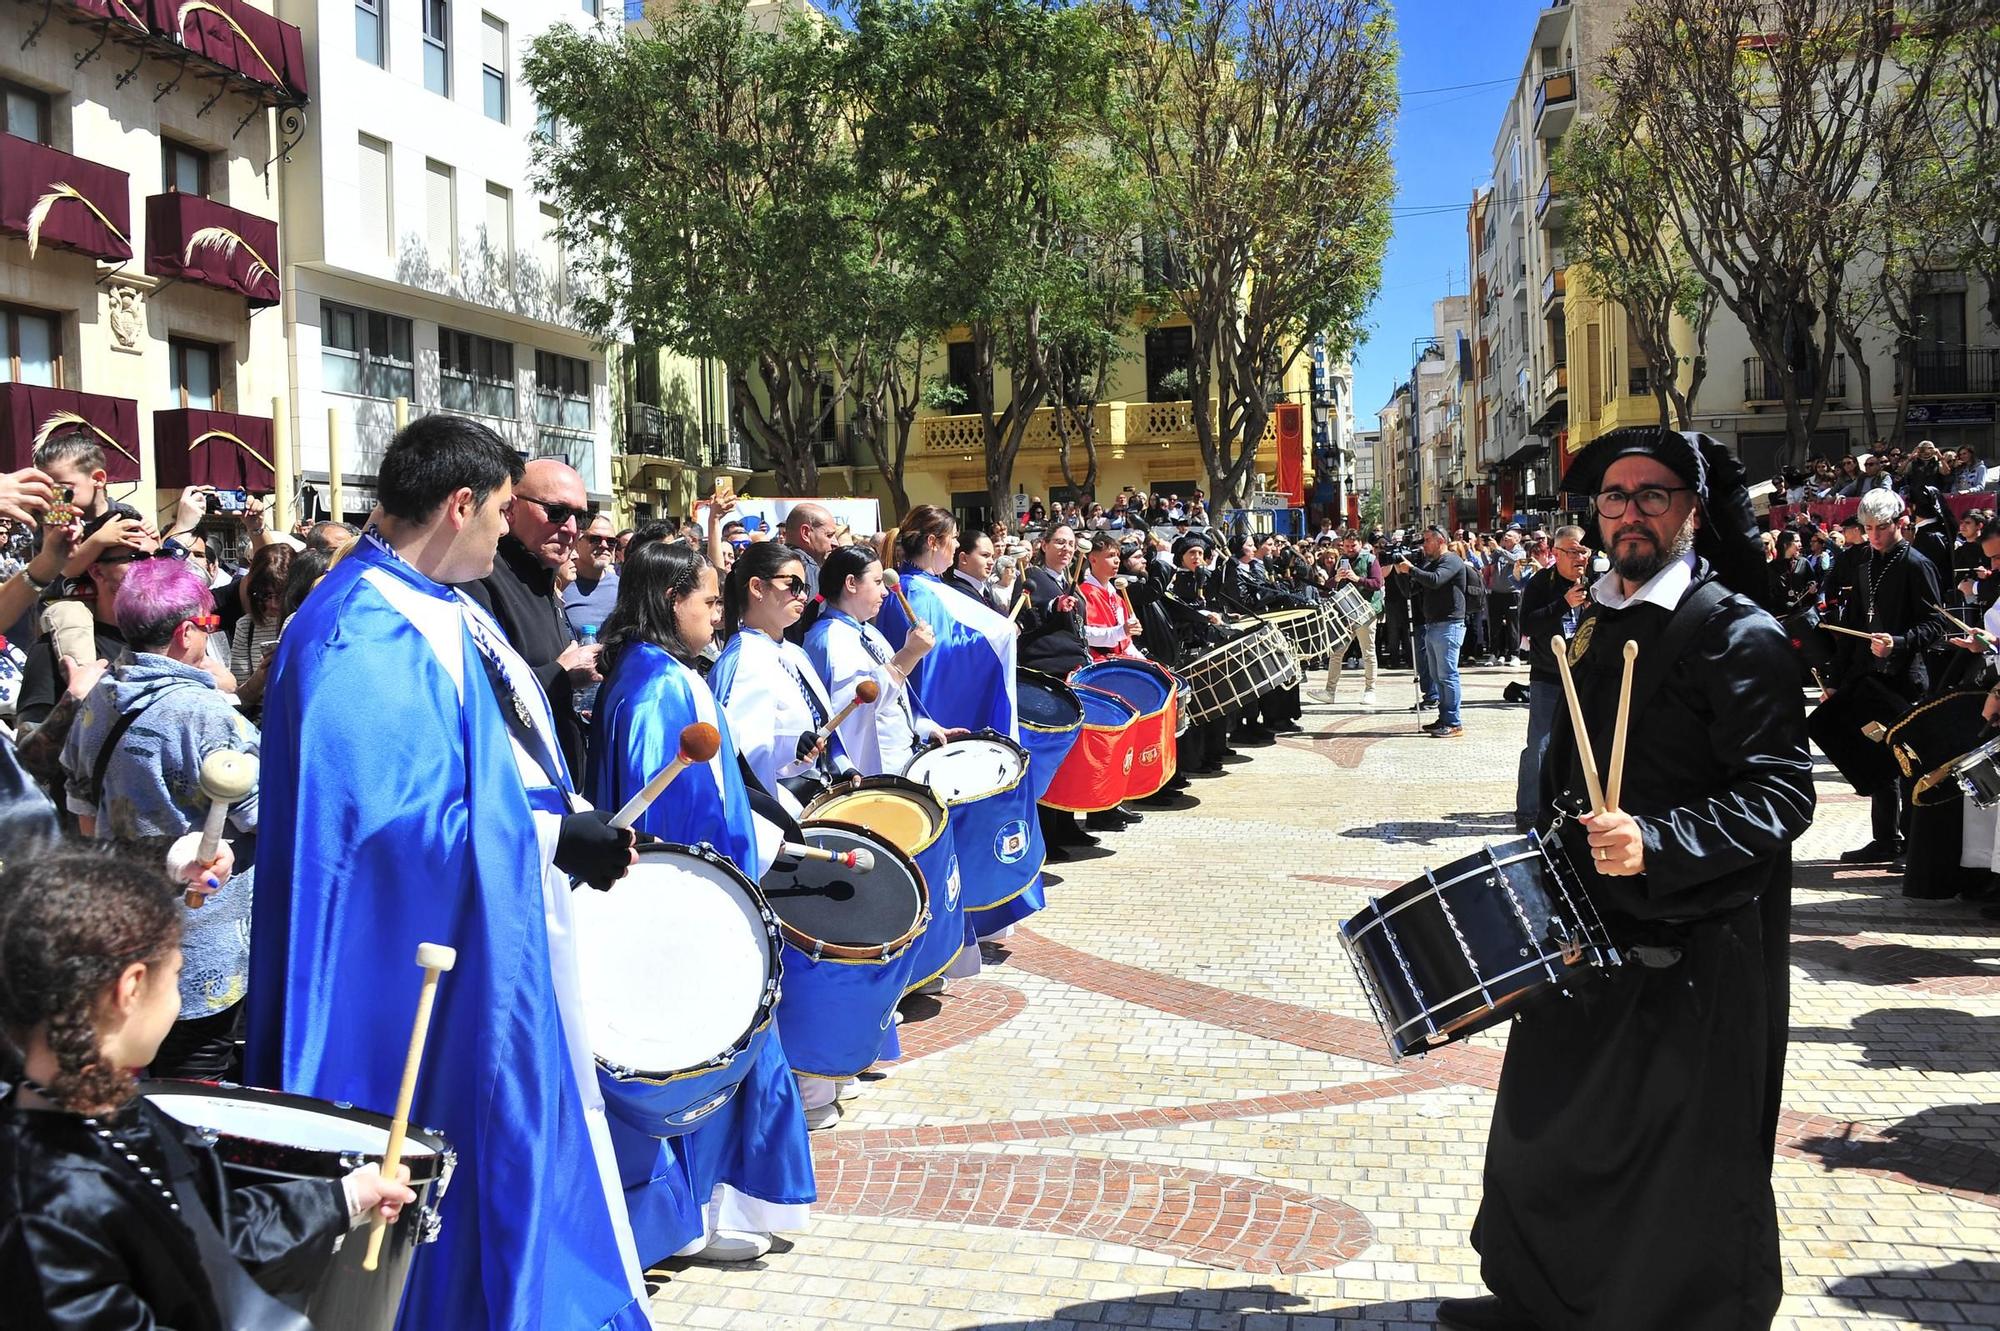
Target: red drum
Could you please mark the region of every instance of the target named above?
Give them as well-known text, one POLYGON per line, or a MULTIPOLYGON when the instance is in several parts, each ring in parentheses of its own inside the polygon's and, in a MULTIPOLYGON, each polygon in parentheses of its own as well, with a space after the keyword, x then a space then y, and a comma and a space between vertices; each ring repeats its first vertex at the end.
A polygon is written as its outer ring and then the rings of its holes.
POLYGON ((1177 768, 1176 728, 1177 708, 1176 680, 1169 672, 1151 662, 1136 658, 1113 658, 1080 666, 1069 674, 1069 683, 1080 692, 1090 689, 1112 694, 1131 705, 1138 712, 1130 727, 1133 760, 1128 774, 1124 799, 1139 799, 1155 794, 1175 775, 1177 768))
POLYGON ((1083 709, 1083 722, 1078 739, 1069 750, 1040 802, 1058 810, 1088 813, 1111 809, 1127 797, 1129 774, 1135 758, 1132 736, 1133 723, 1138 719, 1138 711, 1121 697, 1092 688, 1079 688, 1074 691, 1083 709))

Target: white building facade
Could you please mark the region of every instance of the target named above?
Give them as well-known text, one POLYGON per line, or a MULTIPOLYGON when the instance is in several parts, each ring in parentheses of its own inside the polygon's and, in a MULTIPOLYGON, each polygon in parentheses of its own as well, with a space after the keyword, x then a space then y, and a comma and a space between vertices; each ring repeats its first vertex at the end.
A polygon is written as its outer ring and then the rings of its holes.
POLYGON ((518 71, 528 41, 557 23, 593 24, 597 14, 578 0, 283 0, 282 9, 302 30, 318 98, 312 121, 281 172, 286 231, 284 331, 292 385, 291 422, 305 500, 329 501, 329 445, 338 450, 342 517, 365 517, 373 502, 372 478, 393 431, 397 398, 407 399, 410 416, 445 410, 484 421, 526 457, 562 456, 579 470, 594 501, 611 497, 614 425, 604 349, 573 320, 564 262, 555 238, 559 215, 529 185, 530 141, 539 112, 518 71))

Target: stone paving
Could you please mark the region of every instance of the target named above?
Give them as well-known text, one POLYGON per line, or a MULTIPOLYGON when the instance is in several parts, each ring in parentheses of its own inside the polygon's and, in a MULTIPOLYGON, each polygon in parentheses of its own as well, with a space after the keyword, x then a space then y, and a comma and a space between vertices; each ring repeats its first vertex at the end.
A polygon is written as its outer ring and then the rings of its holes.
MULTIPOLYGON (((1525 671, 1468 671, 1467 737, 1447 742, 1419 736, 1408 672, 1382 675, 1378 711, 1362 714, 1351 676, 1341 706, 1308 706, 1306 733, 1255 751, 1094 854, 1054 870, 1048 909, 989 952, 984 973, 909 1011, 901 1063, 871 1074, 837 1126, 814 1137, 821 1198, 811 1228, 745 1268, 668 1264, 651 1273, 656 1325, 738 1328, 1063 1328, 1111 1325, 1215 1331, 1390 1331, 1432 1327, 1437 1298, 1478 1292, 1477 1257, 1467 1241, 1505 1026, 1421 1059, 1392 1062, 1334 932, 1368 898, 1510 834, 1513 777, 1526 711, 1501 702, 1501 687, 1525 671)), ((1777 1326, 1793 1331, 2000 1326, 2000 926, 1961 902, 1906 902, 1886 874, 1841 869, 1834 856, 1867 838, 1867 807, 1824 767, 1818 820, 1798 845, 1790 1059, 1776 1176, 1788 1292, 1777 1326)))

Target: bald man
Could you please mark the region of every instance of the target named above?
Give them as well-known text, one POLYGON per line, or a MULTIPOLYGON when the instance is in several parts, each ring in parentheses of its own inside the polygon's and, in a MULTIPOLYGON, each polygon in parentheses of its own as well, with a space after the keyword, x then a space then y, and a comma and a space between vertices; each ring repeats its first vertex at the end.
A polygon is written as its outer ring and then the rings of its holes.
POLYGON ((596 666, 598 646, 580 644, 563 606, 555 574, 574 549, 580 532, 591 520, 584 482, 580 474, 560 459, 539 458, 528 462, 522 479, 515 489, 490 576, 461 588, 493 614, 512 645, 529 664, 548 697, 564 757, 572 774, 581 773, 584 763, 584 730, 575 706, 576 690, 600 679, 596 666))
POLYGON ((814 503, 802 503, 793 507, 788 513, 781 528, 782 539, 802 556, 809 592, 816 593, 818 588, 819 567, 833 548, 837 525, 834 515, 824 506, 814 503))

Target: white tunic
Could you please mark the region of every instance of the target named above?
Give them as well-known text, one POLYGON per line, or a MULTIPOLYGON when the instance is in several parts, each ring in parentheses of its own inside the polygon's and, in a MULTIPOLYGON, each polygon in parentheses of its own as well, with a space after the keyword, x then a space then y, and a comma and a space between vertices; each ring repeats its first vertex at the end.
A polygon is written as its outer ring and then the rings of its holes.
POLYGON ((822 715, 831 718, 832 710, 813 664, 800 647, 745 627, 729 645, 739 657, 718 698, 739 751, 760 783, 795 817, 803 807, 780 783, 780 779, 813 773, 816 765, 796 758, 798 738, 817 729, 812 707, 801 688, 811 689, 822 715))
POLYGON ((906 680, 889 663, 894 651, 874 625, 862 624, 843 614, 829 614, 809 638, 812 648, 808 650, 836 714, 853 699, 860 681, 873 680, 881 690, 876 703, 859 706, 836 730, 848 758, 863 775, 902 774, 920 744, 941 731, 937 724, 914 713, 906 680))

